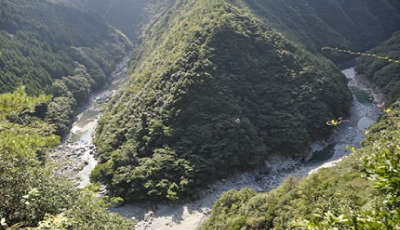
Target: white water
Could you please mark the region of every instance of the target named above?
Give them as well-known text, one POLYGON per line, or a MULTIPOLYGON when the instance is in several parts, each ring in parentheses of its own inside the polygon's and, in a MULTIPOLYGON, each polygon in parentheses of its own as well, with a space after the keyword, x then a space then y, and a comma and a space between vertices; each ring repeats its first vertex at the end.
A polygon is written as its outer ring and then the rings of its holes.
MULTIPOLYGON (((110 209, 128 218, 133 217, 139 221, 136 229, 141 230, 160 229, 188 230, 197 228, 208 215, 214 203, 222 193, 231 189, 237 190, 248 187, 257 192, 264 192, 276 188, 287 176, 304 177, 322 167, 331 167, 350 153, 347 149, 347 145, 358 147, 363 135, 353 126, 346 122, 339 130, 335 130, 328 139, 314 142, 311 146, 315 156, 307 163, 301 163, 292 159, 277 157, 268 159, 266 165, 268 172, 258 169, 251 171, 239 173, 231 177, 214 183, 203 190, 198 200, 179 205, 151 204, 130 204, 110 209)), ((113 83, 106 89, 94 95, 90 100, 89 104, 78 117, 71 130, 68 138, 69 142, 64 143, 67 147, 69 154, 74 151, 79 158, 88 164, 79 172, 80 181, 79 188, 89 185, 89 175, 97 163, 94 157, 96 150, 92 143, 93 134, 99 117, 101 116, 100 107, 118 88, 126 75, 128 59, 122 62, 113 74, 113 83)), ((373 105, 381 100, 373 91, 361 82, 354 74, 354 67, 343 71, 349 81, 348 87, 353 91, 353 100, 348 120, 357 125, 359 129, 363 131, 377 120, 379 113, 378 109, 373 105), (369 100, 373 98, 374 104, 369 100)))
POLYGON ((80 156, 82 161, 86 164, 81 171, 79 171, 78 175, 80 179, 78 188, 83 188, 90 184, 89 176, 91 172, 97 164, 95 157, 96 149, 92 142, 95 129, 101 114, 100 108, 115 92, 119 87, 126 77, 129 59, 127 56, 116 68, 111 75, 112 82, 103 90, 100 91, 91 96, 88 104, 78 116, 69 133, 67 138, 67 142, 62 145, 78 148, 81 150, 80 156))
MULTIPOLYGON (((326 140, 315 141, 310 147, 316 152, 314 157, 308 162, 303 164, 293 160, 277 157, 267 160, 268 164, 269 172, 267 173, 257 170, 240 173, 230 178, 219 181, 211 185, 202 192, 201 198, 195 201, 180 205, 150 204, 129 204, 119 207, 110 209, 128 218, 134 218, 138 220, 137 230, 164 229, 185 230, 196 229, 208 215, 214 203, 222 193, 231 189, 238 190, 247 187, 251 188, 257 192, 261 192, 268 191, 276 187, 288 176, 302 177, 322 167, 331 167, 350 153, 347 149, 347 145, 358 147, 363 136, 356 128, 349 124, 344 124, 339 130, 335 130, 331 136, 326 140)), ((379 116, 379 110, 373 105, 379 102, 380 98, 369 88, 361 83, 357 77, 355 77, 354 68, 343 70, 349 81, 348 87, 353 91, 353 101, 350 111, 351 115, 349 119, 353 124, 357 124, 358 128, 363 131, 377 120, 379 116), (358 98, 356 92, 373 99, 374 103, 369 102, 358 98)))

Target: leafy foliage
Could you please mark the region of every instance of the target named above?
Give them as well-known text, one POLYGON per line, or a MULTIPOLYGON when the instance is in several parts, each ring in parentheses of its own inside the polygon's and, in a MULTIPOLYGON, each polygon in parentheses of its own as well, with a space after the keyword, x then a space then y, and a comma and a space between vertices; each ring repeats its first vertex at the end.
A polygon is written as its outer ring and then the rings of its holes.
MULTIPOLYGON (((393 62, 389 62, 386 60, 378 59, 371 57, 366 57, 362 56, 358 62, 356 66, 356 71, 363 75, 377 85, 385 94, 388 103, 392 103, 400 98, 400 64, 393 62)), ((388 40, 368 52, 374 54, 390 58, 396 60, 400 60, 400 41, 400 32, 397 32, 388 40)))
POLYGON ((15 93, 0 94, 0 181, 1 185, 0 190, 0 217, 2 224, 0 228, 9 227, 19 228, 37 226, 46 216, 46 221, 41 223, 39 229, 55 229, 54 227, 44 228, 46 222, 52 226, 59 222, 65 224, 68 218, 70 223, 58 229, 77 229, 81 227, 100 229, 132 229, 133 224, 119 216, 109 214, 105 208, 107 204, 106 197, 99 200, 93 192, 75 190, 73 184, 62 178, 58 178, 51 173, 51 163, 46 161, 45 154, 48 149, 58 144, 59 137, 51 134, 54 130, 52 126, 31 115, 35 112, 35 108, 39 105, 47 102, 52 98, 48 96, 29 97, 21 86, 15 93), (55 216, 65 219, 61 220, 49 219, 55 216))
POLYGON ((134 222, 126 219, 117 214, 108 212, 106 209, 111 203, 120 202, 122 199, 112 198, 111 200, 106 196, 99 198, 98 195, 98 186, 90 185, 93 187, 86 188, 75 197, 77 200, 64 212, 54 215, 47 214, 44 219, 39 223, 38 230, 46 230, 44 229, 52 230, 75 229, 93 229, 116 230, 123 229, 130 230, 134 229, 134 222))
POLYGON ((396 102, 391 109, 386 110, 386 116, 371 130, 372 134, 368 136, 368 140, 364 142, 364 148, 357 150, 357 154, 361 155, 363 176, 369 179, 376 190, 376 196, 371 198, 371 201, 362 206, 349 206, 350 199, 336 199, 334 202, 341 204, 341 206, 328 208, 323 215, 318 215, 314 214, 317 218, 310 221, 309 220, 296 222, 295 225, 300 226, 306 229, 327 229, 333 226, 342 229, 397 229, 400 225, 399 193, 400 189, 399 176, 399 168, 397 163, 399 159, 398 138, 400 134, 399 123, 399 102, 396 102), (376 129, 383 126, 383 129, 376 129))
MULTIPOLYGON (((218 201, 214 204, 211 217, 204 223, 201 229, 287 229, 292 228, 295 221, 306 219, 317 222, 331 210, 350 210, 354 213, 358 213, 356 207, 367 206, 371 200, 375 199, 377 194, 368 181, 361 177, 359 162, 356 155, 347 158, 335 167, 322 169, 306 178, 301 180, 291 177, 287 178, 283 184, 276 189, 268 193, 263 193, 255 194, 247 199, 239 200, 233 200, 227 199, 227 194, 223 194, 218 201), (231 227, 230 223, 234 222, 238 219, 242 219, 241 223, 236 223, 236 227, 231 227), (237 207, 235 211, 223 212, 228 207, 237 207)), ((241 194, 249 192, 246 188, 240 191, 230 191, 231 196, 242 196, 241 194)), ((322 224, 319 229, 323 229, 322 224)))
POLYGON ((329 133, 329 127, 325 127, 325 121, 345 112, 350 99, 345 79, 331 63, 319 59, 296 47, 270 28, 245 12, 223 1, 186 2, 165 2, 169 6, 166 11, 154 12, 153 19, 144 32, 144 42, 137 50, 136 68, 124 91, 113 99, 98 126, 95 142, 98 147, 100 163, 92 173, 92 178, 106 183, 113 193, 128 200, 137 200, 150 198, 175 200, 193 194, 196 188, 207 183, 212 179, 226 175, 234 170, 254 166, 271 154, 300 155, 307 150, 310 139, 329 133))
POLYGON ((13 1, 5 0, 0 2, 0 68, 0 93, 11 92, 21 85, 25 85, 29 95, 36 95, 46 92, 63 98, 52 100, 48 122, 55 122, 58 133, 65 132, 76 104, 78 105, 86 101, 90 92, 103 86, 106 81, 106 77, 110 74, 118 61, 122 59, 126 51, 130 49, 130 43, 122 34, 109 27, 105 22, 93 15, 86 14, 67 6, 40 0, 19 0, 13 1), (63 83, 67 87, 63 89, 64 94, 60 95, 56 87, 63 83), (66 113, 57 112, 59 107, 64 107, 66 113), (69 91, 73 95, 66 95, 69 91))
POLYGON ((390 119, 386 118, 373 127, 367 141, 363 141, 364 147, 360 149, 334 167, 323 169, 299 181, 289 177, 280 187, 266 194, 264 193, 256 194, 246 189, 239 191, 232 190, 222 195, 214 205, 211 217, 204 223, 201 229, 285 229, 289 228, 312 229, 392 229, 400 224, 399 219, 399 208, 398 193, 400 188, 398 178, 398 142, 399 130, 395 127, 399 124, 398 114, 400 113, 396 102, 394 110, 389 113, 390 119), (230 197, 241 197, 250 192, 252 195, 240 200, 230 197), (386 128, 378 130, 383 124, 386 128))
MULTIPOLYGON (((323 46, 337 47, 359 51, 363 51, 371 48, 390 37, 396 31, 400 29, 400 8, 398 2, 391 0, 374 1, 366 0, 350 1, 328 0, 293 0, 273 1, 251 0, 230 0, 243 8, 247 8, 252 12, 268 22, 272 27, 281 32, 288 38, 312 52, 317 53, 323 46)), ((350 59, 350 56, 335 52, 327 52, 323 51, 322 53, 336 62, 340 63, 350 59)))
MULTIPOLYGON (((250 192, 246 189, 239 191, 231 191, 223 195, 214 205, 211 217, 204 224, 201 229, 286 229, 290 228, 299 229, 397 229, 400 225, 400 203, 399 199, 400 193, 399 172, 400 102, 396 101, 389 109, 383 109, 385 113, 377 124, 373 125, 368 131, 369 133, 362 143, 362 148, 358 149, 350 156, 344 159, 335 167, 323 169, 297 182, 294 178, 288 178, 280 187, 268 193, 253 194, 245 199, 231 199, 231 197, 239 197, 250 192), (226 211, 230 207, 235 207, 235 210, 226 211), (245 212, 251 208, 252 212, 245 212), (230 223, 235 223, 234 227, 230 223)), ((373 64, 364 65, 369 59, 361 58, 358 67, 363 68, 366 72, 370 71, 374 72, 377 67, 373 64)), ((392 47, 399 42, 392 38, 373 50, 385 49, 385 46, 392 47)), ((385 71, 389 69, 381 69, 381 75, 386 79, 385 71)), ((392 61, 384 65, 399 65, 392 61)), ((374 80, 378 82, 382 79, 375 75, 374 80)), ((339 122, 331 121, 332 125, 339 125, 339 122)))

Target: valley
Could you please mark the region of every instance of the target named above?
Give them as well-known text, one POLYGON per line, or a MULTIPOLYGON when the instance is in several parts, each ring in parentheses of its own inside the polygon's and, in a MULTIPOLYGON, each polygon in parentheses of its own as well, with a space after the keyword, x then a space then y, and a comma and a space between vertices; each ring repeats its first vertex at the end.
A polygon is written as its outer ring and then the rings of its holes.
POLYGON ((382 111, 375 106, 383 101, 382 93, 376 92, 371 88, 371 84, 365 84, 365 81, 356 76, 353 67, 342 71, 346 76, 349 82, 348 85, 353 95, 352 105, 350 108, 350 114, 348 119, 351 123, 346 124, 333 132, 329 137, 323 140, 316 141, 311 144, 311 150, 313 157, 307 162, 303 162, 289 158, 281 157, 272 157, 265 161, 265 165, 257 169, 242 173, 237 172, 232 176, 209 185, 207 189, 203 189, 197 196, 196 201, 190 202, 183 204, 174 204, 170 205, 152 202, 139 204, 125 204, 120 207, 113 207, 109 210, 118 213, 127 218, 134 218, 139 221, 136 227, 139 230, 166 229, 196 229, 209 214, 215 201, 217 201, 221 194, 231 189, 239 190, 245 188, 250 188, 257 192, 267 192, 274 189, 282 183, 284 179, 290 176, 300 178, 317 171, 320 168, 331 167, 337 164, 341 160, 351 153, 347 146, 360 147, 360 143, 364 137, 363 132, 376 121, 382 111))
POLYGON ((0 229, 178 229, 391 229, 399 226, 400 214, 398 198, 400 194, 399 170, 400 78, 400 5, 397 0, 368 1, 308 0, 263 1, 259 0, 28 0, 1 0, 0 5, 0 170, 0 229))

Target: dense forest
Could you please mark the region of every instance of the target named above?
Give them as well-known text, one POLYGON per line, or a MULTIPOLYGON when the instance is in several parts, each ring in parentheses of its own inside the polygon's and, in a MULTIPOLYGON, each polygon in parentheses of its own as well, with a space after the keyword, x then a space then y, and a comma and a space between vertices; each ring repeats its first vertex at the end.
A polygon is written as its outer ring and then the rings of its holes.
POLYGON ((109 26, 97 16, 89 14, 84 14, 70 7, 60 4, 54 4, 47 1, 33 0, 34 1, 20 0, 14 1, 2 0, 0 4, 1 8, 0 19, 0 92, 10 92, 22 85, 26 86, 28 94, 36 95, 40 93, 53 94, 54 98, 48 105, 47 120, 56 125, 58 133, 62 134, 67 130, 72 115, 75 108, 85 102, 92 91, 99 89, 106 83, 107 77, 113 70, 115 66, 126 54, 131 48, 131 44, 124 35, 109 26))
MULTIPOLYGON (((361 57, 357 63, 356 67, 356 71, 364 76, 372 82, 384 92, 388 103, 392 103, 400 99, 400 67, 399 63, 391 62, 386 61, 388 60, 383 59, 367 57, 361 57)), ((397 60, 400 60, 400 31, 395 33, 391 38, 375 48, 367 52, 368 53, 397 60)))
POLYGON ((151 10, 152 3, 158 0, 54 0, 59 2, 68 3, 80 9, 80 10, 90 12, 95 14, 102 18, 120 30, 134 43, 138 43, 140 38, 139 34, 146 21, 146 11, 151 10))
POLYGON ((134 229, 134 222, 108 211, 107 207, 114 202, 127 201, 156 201, 179 202, 195 197, 198 191, 213 181, 236 172, 256 167, 273 155, 280 155, 300 161, 308 154, 311 141, 328 135, 333 127, 325 122, 346 115, 351 101, 346 79, 335 65, 346 65, 354 56, 322 48, 326 46, 373 54, 359 57, 355 70, 383 91, 386 97, 381 120, 369 130, 362 147, 335 167, 324 169, 305 178, 289 178, 278 188, 268 193, 255 193, 249 189, 226 191, 215 204, 210 218, 203 224, 202 229, 329 229, 392 229, 400 225, 399 196, 398 147, 400 104, 399 63, 387 59, 400 60, 400 3, 396 0, 362 0, 352 1, 330 0, 292 0, 272 1, 250 0, 100 0, 0 0, 0 185, 0 228, 71 229, 134 229), (99 163, 91 175, 92 181, 103 183, 115 198, 99 197, 97 184, 78 190, 75 183, 53 173, 54 162, 46 156, 60 141, 60 136, 67 132, 76 109, 85 103, 91 94, 105 86, 117 63, 133 51, 127 81, 105 107, 96 131, 95 141, 99 163), (71 2, 76 8, 65 5, 71 2))
MULTIPOLYGON (((399 30, 400 13, 400 8, 397 0, 383 0, 377 1, 363 0, 351 1, 329 0, 294 0, 272 1, 248 0, 230 0, 243 7, 248 7, 252 12, 265 20, 269 23, 277 30, 282 33, 289 39, 301 45, 311 52, 318 52, 323 46, 338 47, 359 51, 364 51, 387 39, 397 30, 399 30)), ((349 55, 343 55, 339 53, 322 53, 338 64, 349 59, 349 55)))
POLYGON ((352 47, 356 50, 364 50, 389 37, 400 26, 391 19, 400 17, 398 5, 387 1, 376 3, 369 1, 360 1, 351 5, 338 1, 328 1, 331 15, 344 15, 348 23, 338 25, 337 18, 322 14, 320 9, 324 4, 305 0, 301 2, 221 1, 155 1, 146 16, 148 21, 142 32, 141 42, 135 52, 131 75, 125 88, 112 100, 98 126, 95 143, 98 147, 100 163, 92 173, 92 179, 106 184, 111 192, 128 200, 159 199, 177 200, 193 194, 196 189, 216 178, 223 177, 236 170, 255 166, 273 154, 277 154, 300 158, 307 152, 310 141, 328 134, 330 129, 325 124, 327 120, 345 115, 350 99, 345 80, 331 62, 321 57, 321 53, 337 62, 350 59, 343 54, 320 50, 324 45, 352 47))
POLYGON ((354 153, 342 161, 335 167, 321 169, 317 172, 303 179, 290 177, 278 188, 268 193, 255 193, 249 189, 238 191, 232 190, 224 193, 214 205, 211 217, 203 225, 200 229, 286 229, 290 228, 311 229, 392 229, 400 225, 399 192, 399 144, 400 104, 397 92, 399 89, 395 87, 400 76, 400 72, 392 71, 400 68, 400 63, 393 60, 399 60, 400 49, 396 48, 400 45, 399 33, 397 32, 389 39, 366 53, 390 57, 392 61, 383 60, 375 57, 367 56, 359 58, 356 66, 357 70, 384 90, 389 108, 382 108, 384 114, 378 123, 374 125, 368 130, 366 138, 362 143, 362 148, 353 149, 354 153))
POLYGON ((322 169, 308 177, 301 180, 297 178, 289 178, 278 188, 268 193, 257 194, 248 189, 237 191, 232 190, 223 194, 213 207, 212 215, 203 225, 201 229, 284 229, 297 227, 303 229, 330 229, 335 227, 339 229, 390 229, 399 225, 400 213, 398 206, 399 189, 398 168, 399 153, 397 148, 399 131, 397 127, 399 126, 399 103, 395 102, 380 122, 372 127, 362 148, 356 150, 352 155, 341 162, 335 167, 322 169))
POLYGON ((307 152, 310 139, 329 134, 329 127, 324 125, 326 121, 345 113, 351 98, 344 78, 332 63, 297 47, 247 12, 223 1, 211 2, 205 1, 183 4, 176 0, 172 6, 162 8, 167 10, 157 13, 144 32, 143 44, 137 49, 137 67, 124 90, 110 103, 110 107, 104 114, 97 129, 95 142, 98 148, 100 163, 92 174, 92 179, 106 183, 111 192, 128 200, 163 199, 175 200, 192 194, 199 187, 210 182, 211 178, 222 177, 235 170, 255 166, 272 154, 301 157, 307 152))
MULTIPOLYGON (((356 51, 364 51, 373 47, 384 40, 388 39, 399 28, 400 14, 400 7, 397 0, 382 0, 378 1, 364 0, 350 1, 328 0, 293 0, 271 1, 249 0, 228 0, 228 2, 248 11, 255 16, 268 23, 270 27, 281 33, 287 38, 311 52, 316 53, 320 52, 321 47, 327 46, 334 47, 339 47, 356 51)), ((169 4, 161 4, 156 0, 149 1, 139 0, 110 0, 106 1, 86 0, 79 1, 73 0, 57 0, 71 2, 80 8, 100 15, 127 35, 131 40, 140 42, 144 37, 140 36, 141 28, 147 24, 150 16, 160 9, 168 10, 169 4)), ((349 60, 349 56, 338 53, 321 52, 326 56, 337 63, 349 60)))
POLYGON ((33 115, 37 106, 50 101, 52 97, 42 95, 35 97, 28 96, 22 86, 13 93, 0 94, 0 158, 1 162, 0 175, 0 215, 1 223, 0 228, 20 229, 30 227, 38 227, 38 229, 132 229, 135 224, 131 221, 123 218, 116 214, 111 214, 106 208, 110 203, 107 197, 99 199, 95 187, 79 190, 75 189, 74 183, 52 173, 54 165, 50 159, 46 159, 45 152, 59 143, 59 137, 53 134, 55 127, 41 120, 33 115))
POLYGON ((84 14, 77 10, 60 4, 54 4, 48 1, 30 0, 1 0, 0 5, 0 94, 0 147, 0 229, 24 229, 30 227, 41 229, 133 229, 134 223, 108 211, 106 207, 112 202, 119 199, 98 198, 96 186, 82 190, 75 189, 75 183, 53 173, 54 162, 46 157, 48 151, 59 144, 60 137, 54 134, 66 131, 75 107, 85 102, 91 92, 102 87, 117 62, 124 57, 131 47, 130 42, 121 34, 94 15, 84 14))

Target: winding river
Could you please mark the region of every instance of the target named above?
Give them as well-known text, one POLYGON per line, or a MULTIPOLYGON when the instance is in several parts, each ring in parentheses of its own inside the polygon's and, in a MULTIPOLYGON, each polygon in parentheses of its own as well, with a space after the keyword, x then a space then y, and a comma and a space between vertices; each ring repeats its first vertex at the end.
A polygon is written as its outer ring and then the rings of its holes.
POLYGON ((116 67, 110 77, 110 82, 104 89, 97 92, 91 96, 87 105, 81 108, 65 141, 49 155, 60 165, 56 172, 67 176, 72 179, 79 181, 78 188, 83 188, 90 184, 89 175, 96 165, 97 163, 95 156, 97 154, 96 149, 92 142, 94 132, 101 114, 101 108, 104 103, 108 101, 111 96, 115 93, 125 79, 127 72, 129 60, 130 60, 128 55, 116 67))
MULTIPOLYGON (((379 94, 375 94, 371 88, 355 75, 354 68, 350 68, 342 71, 348 79, 348 85, 353 95, 353 99, 349 119, 352 123, 344 123, 340 129, 334 131, 329 138, 313 142, 311 146, 313 158, 305 164, 294 160, 275 157, 268 160, 263 170, 259 169, 247 172, 239 173, 234 176, 214 183, 204 190, 197 201, 179 205, 153 204, 128 204, 118 207, 110 208, 110 210, 119 213, 128 218, 134 218, 139 221, 136 229, 140 230, 161 229, 187 230, 196 228, 208 216, 213 204, 223 192, 232 189, 240 189, 246 187, 252 188, 255 192, 265 192, 277 187, 286 177, 291 176, 301 177, 306 176, 322 167, 331 167, 350 153, 346 146, 353 146, 358 147, 364 136, 358 130, 363 131, 378 120, 380 110, 374 105, 382 100, 379 94)), ((105 90, 94 95, 91 99, 90 103, 78 117, 72 128, 68 138, 70 146, 81 146, 81 159, 87 164, 79 171, 80 183, 78 187, 82 188, 89 184, 89 175, 97 163, 94 157, 96 152, 92 142, 93 133, 100 115, 100 107, 109 98, 122 82, 126 75, 128 59, 125 59, 117 68, 112 76, 113 82, 105 90)))

